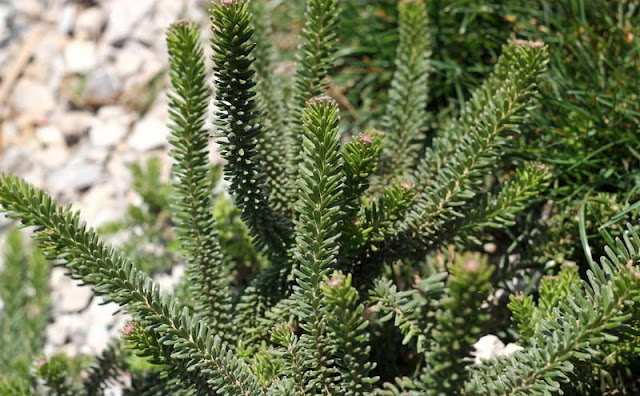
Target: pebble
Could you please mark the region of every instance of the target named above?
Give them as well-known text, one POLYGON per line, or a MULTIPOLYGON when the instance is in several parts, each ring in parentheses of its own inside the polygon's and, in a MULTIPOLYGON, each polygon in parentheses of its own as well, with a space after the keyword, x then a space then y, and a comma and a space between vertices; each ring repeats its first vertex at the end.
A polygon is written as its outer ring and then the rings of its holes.
POLYGON ((24 14, 30 17, 36 17, 40 15, 43 11, 43 7, 41 2, 37 0, 20 0, 12 2, 17 12, 24 14))
POLYGON ((125 108, 120 106, 105 106, 100 108, 96 118, 92 121, 89 133, 89 139, 92 145, 99 147, 112 147, 120 143, 127 134, 132 123, 136 116, 125 108))
POLYGON ((14 88, 11 99, 15 111, 19 113, 26 113, 30 114, 35 118, 44 117, 55 108, 56 103, 52 91, 44 84, 31 80, 20 79, 14 88))
POLYGON ((87 223, 93 227, 98 227, 114 219, 122 218, 126 211, 127 204, 122 194, 118 194, 116 187, 111 183, 102 183, 104 184, 95 185, 83 196, 77 208, 81 213, 82 217, 87 223))
POLYGON ((129 146, 136 151, 143 152, 156 148, 161 147, 167 144, 167 138, 169 134, 169 130, 165 123, 159 119, 146 117, 136 123, 133 132, 128 141, 129 146))
POLYGON ((99 7, 90 7, 80 12, 77 17, 75 24, 74 33, 76 37, 91 39, 97 39, 102 31, 106 22, 106 15, 103 9, 99 7))
POLYGON ((127 125, 112 121, 98 121, 93 124, 89 132, 90 142, 93 145, 99 147, 110 147, 114 146, 122 140, 127 133, 127 125))
POLYGON ((38 151, 40 149, 40 145, 34 140, 30 140, 29 142, 24 142, 23 144, 10 146, 5 149, 0 157, 0 169, 13 173, 23 174, 31 169, 31 156, 34 151, 38 151))
POLYGON ((56 125, 59 128, 63 134, 67 145, 72 145, 78 142, 88 131, 94 120, 94 117, 92 113, 88 111, 68 111, 64 112, 58 113, 52 117, 52 124, 56 125))
POLYGON ((120 76, 127 77, 131 76, 140 70, 146 58, 152 57, 153 55, 147 47, 137 42, 131 42, 126 44, 123 49, 117 52, 115 66, 120 76))
POLYGON ((0 4, 0 40, 4 41, 7 37, 7 36, 11 34, 11 29, 9 28, 10 20, 16 11, 8 4, 0 4))
POLYGON ((43 186, 45 177, 43 168, 38 167, 31 170, 27 172, 21 174, 22 177, 26 182, 36 186, 43 186))
POLYGON ((33 159, 34 161, 42 165, 42 167, 48 170, 58 168, 64 165, 68 161, 69 155, 68 151, 66 147, 62 145, 53 145, 35 153, 34 152, 33 159))
POLYGON ((60 285, 55 288, 52 297, 56 311, 62 314, 79 312, 87 308, 93 294, 90 288, 85 286, 79 286, 76 282, 65 276, 60 282, 60 285))
POLYGON ((0 124, 0 149, 11 146, 19 142, 20 136, 20 132, 18 126, 16 122, 12 120, 7 120, 0 124))
POLYGON ((48 184, 51 192, 60 193, 67 191, 73 191, 82 190, 88 188, 94 184, 101 174, 101 166, 87 162, 72 162, 58 169, 50 174, 48 184))
POLYGON ((476 349, 472 353, 475 364, 479 364, 484 360, 493 359, 500 356, 507 356, 525 348, 512 343, 511 343, 506 346, 497 336, 490 334, 482 337, 472 346, 476 349))
POLYGON ((48 146, 59 146, 64 145, 65 141, 62 132, 55 126, 50 125, 48 126, 41 127, 36 130, 36 137, 41 144, 48 146))
POLYGON ((109 66, 96 69, 92 71, 87 75, 86 86, 83 95, 88 104, 93 106, 109 104, 114 102, 119 97, 123 90, 123 82, 113 67, 109 66))
POLYGON ((94 42, 83 40, 74 40, 69 44, 67 45, 64 51, 65 67, 65 71, 68 73, 75 73, 84 74, 93 70, 98 65, 97 48, 94 42))
POLYGON ((127 39, 137 25, 144 20, 146 15, 149 14, 156 0, 115 0, 110 3, 110 7, 107 28, 104 35, 106 42, 112 45, 118 45, 126 39, 127 39))
POLYGON ((68 4, 64 6, 61 14, 58 18, 59 22, 58 23, 58 32, 64 34, 68 34, 72 32, 74 26, 74 22, 76 18, 77 10, 77 6, 74 4, 68 4))

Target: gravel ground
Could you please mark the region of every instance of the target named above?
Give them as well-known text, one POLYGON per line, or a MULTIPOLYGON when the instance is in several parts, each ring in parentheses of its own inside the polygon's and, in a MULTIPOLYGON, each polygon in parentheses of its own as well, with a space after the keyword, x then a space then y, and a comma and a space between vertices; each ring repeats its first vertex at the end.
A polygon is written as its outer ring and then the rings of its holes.
MULTIPOLYGON (((164 38, 166 29, 174 20, 187 19, 202 22, 204 37, 207 31, 206 0, 104 0, 100 1, 28 0, 0 1, 0 171, 16 174, 51 193, 63 203, 73 203, 91 226, 122 217, 128 205, 140 198, 130 192, 131 176, 127 166, 134 162, 141 162, 154 155, 163 158, 165 176, 169 173, 170 164, 167 155, 166 46, 164 38)), ((46 356, 61 351, 71 354, 100 352, 111 337, 120 333, 126 318, 114 314, 116 306, 100 304, 100 298, 93 298, 89 288, 78 287, 58 269, 54 269, 51 280, 52 302, 52 321, 47 330, 46 356)), ((161 283, 170 286, 181 274, 179 267, 172 274, 162 275, 161 283)), ((0 224, 0 230, 8 225, 5 221, 0 224)))

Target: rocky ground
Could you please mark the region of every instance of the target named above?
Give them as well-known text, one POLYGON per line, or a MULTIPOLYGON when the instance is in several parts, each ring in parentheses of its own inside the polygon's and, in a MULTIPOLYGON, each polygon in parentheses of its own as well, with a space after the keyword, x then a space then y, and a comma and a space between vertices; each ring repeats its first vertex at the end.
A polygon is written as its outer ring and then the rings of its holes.
MULTIPOLYGON (((166 47, 164 37, 167 26, 177 19, 189 19, 201 22, 206 33, 206 0, 76 0, 0 0, 0 171, 13 173, 46 190, 64 203, 73 203, 89 224, 95 226, 122 216, 127 206, 138 199, 130 190, 131 176, 127 166, 153 156, 163 157, 166 175, 170 166, 167 156, 166 47)), ((58 269, 52 273, 51 285, 53 305, 52 320, 47 330, 46 355, 62 350, 68 353, 96 353, 103 349, 110 337, 120 332, 126 318, 113 314, 117 307, 100 305, 100 298, 93 298, 89 289, 77 286, 58 269)), ((173 274, 163 275, 162 283, 170 285, 181 274, 178 268, 173 274)), ((5 220, 0 225, 0 229, 8 226, 5 220)))

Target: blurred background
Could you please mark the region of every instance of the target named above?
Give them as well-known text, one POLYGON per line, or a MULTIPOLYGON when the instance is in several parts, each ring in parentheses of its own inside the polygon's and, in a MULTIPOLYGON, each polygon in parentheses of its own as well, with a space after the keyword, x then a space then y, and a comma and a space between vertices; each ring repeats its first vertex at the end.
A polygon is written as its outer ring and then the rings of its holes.
MULTIPOLYGON (((0 0, 0 171, 13 173, 46 190, 64 203, 73 203, 89 224, 112 236, 111 242, 121 245, 133 237, 117 233, 132 219, 128 214, 144 216, 131 208, 146 205, 143 189, 162 196, 162 187, 153 184, 168 178, 170 167, 167 152, 166 50, 165 32, 170 23, 182 18, 198 21, 208 31, 206 1, 186 0, 106 0, 102 1, 28 0, 0 0), (136 173, 139 189, 132 191, 136 173)), ((114 314, 115 306, 100 306, 88 288, 78 287, 58 269, 51 269, 27 248, 27 240, 15 232, 7 233, 10 223, 3 220, 0 225, 2 259, 0 269, 0 299, 4 313, 0 317, 0 356, 0 368, 5 371, 17 368, 8 357, 43 353, 48 356, 61 351, 71 355, 99 353, 112 335, 120 333, 125 319, 114 314), (13 262, 11 267, 2 264, 8 260, 13 262), (37 334, 42 330, 46 333, 44 339, 37 334), (31 340, 25 331, 35 333, 31 340)), ((180 273, 172 274, 171 268, 158 264, 156 268, 166 270, 158 279, 169 289, 180 273)), ((136 247, 140 252, 153 254, 155 246, 149 243, 136 247)), ((164 240, 159 236, 158 243, 164 246, 164 240)), ((164 250, 158 256, 167 257, 164 250)))
MULTIPOLYGON (((165 29, 176 19, 190 19, 202 25, 203 41, 209 37, 206 0, 0 0, 0 171, 15 173, 81 211, 84 219, 117 246, 121 247, 169 291, 178 283, 183 268, 169 224, 170 164, 167 152, 166 52, 165 29)), ((548 219, 543 234, 554 242, 538 252, 517 247, 535 265, 582 261, 576 206, 586 207, 583 221, 594 246, 602 245, 609 235, 597 227, 606 222, 611 230, 637 212, 640 189, 640 0, 428 0, 432 50, 432 71, 429 84, 430 129, 435 130, 458 112, 472 89, 480 84, 500 55, 502 45, 511 37, 545 41, 550 48, 549 72, 540 88, 542 100, 519 140, 519 149, 506 161, 535 160, 551 167, 555 177, 553 193, 548 202, 529 211, 502 240, 529 240, 534 231, 528 228, 542 217, 548 219)), ((27 369, 38 356, 62 352, 70 355, 99 353, 127 321, 111 306, 101 306, 99 300, 48 265, 7 220, 0 221, 0 373, 21 366, 27 369)), ((392 72, 397 38, 396 0, 344 0, 337 64, 330 82, 331 94, 341 104, 343 131, 356 134, 378 123, 392 72)), ((278 76, 285 85, 293 71, 293 54, 302 24, 304 0, 264 0, 271 10, 278 76)), ((238 219, 236 209, 222 196, 215 206, 224 246, 240 267, 259 258, 246 242, 246 230, 238 219)), ((214 150, 211 164, 221 164, 214 150)), ((219 178, 218 166, 211 173, 219 178)))

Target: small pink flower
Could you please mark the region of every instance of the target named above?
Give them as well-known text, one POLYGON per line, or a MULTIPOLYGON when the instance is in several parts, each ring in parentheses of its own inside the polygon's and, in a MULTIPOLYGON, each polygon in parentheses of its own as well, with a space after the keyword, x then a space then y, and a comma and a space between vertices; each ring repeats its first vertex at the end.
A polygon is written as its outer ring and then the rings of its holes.
POLYGON ((367 134, 359 134, 357 137, 357 138, 360 142, 366 144, 370 144, 374 142, 373 137, 367 134))
POLYGON ((123 334, 124 336, 128 336, 132 334, 135 330, 136 326, 136 322, 135 321, 131 321, 127 323, 126 323, 124 327, 123 328, 123 334))
POLYGON ((480 261, 475 259, 471 259, 467 261, 466 261, 464 265, 464 269, 469 272, 476 272, 480 269, 481 265, 480 261))
POLYGON ((315 103, 330 102, 334 100, 330 97, 326 95, 322 95, 309 99, 308 102, 311 103, 315 103))
POLYGON ((336 288, 342 286, 344 282, 344 277, 339 275, 335 275, 337 276, 332 277, 327 283, 329 287, 334 288, 336 288))
POLYGON ((541 48, 545 46, 544 42, 539 40, 531 41, 532 40, 515 39, 514 42, 517 45, 522 46, 526 46, 534 48, 541 48))

